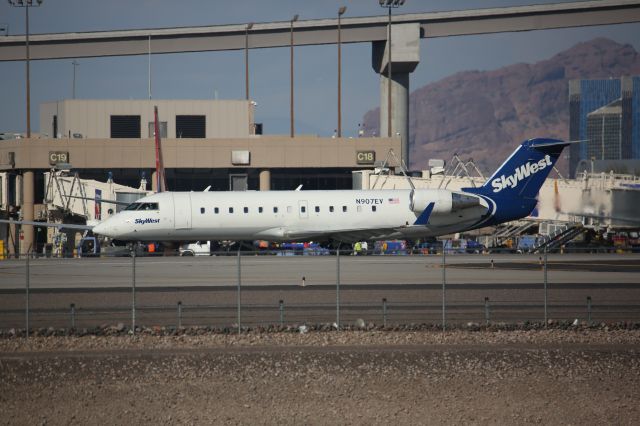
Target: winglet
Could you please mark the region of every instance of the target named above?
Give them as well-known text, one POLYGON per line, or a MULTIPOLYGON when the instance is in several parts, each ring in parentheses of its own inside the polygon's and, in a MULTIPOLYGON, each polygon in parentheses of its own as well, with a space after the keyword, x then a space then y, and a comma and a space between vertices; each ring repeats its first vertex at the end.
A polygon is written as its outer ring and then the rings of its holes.
POLYGON ((419 216, 416 220, 413 225, 425 225, 427 224, 431 214, 435 205, 435 203, 431 202, 433 203, 429 203, 422 213, 419 216))

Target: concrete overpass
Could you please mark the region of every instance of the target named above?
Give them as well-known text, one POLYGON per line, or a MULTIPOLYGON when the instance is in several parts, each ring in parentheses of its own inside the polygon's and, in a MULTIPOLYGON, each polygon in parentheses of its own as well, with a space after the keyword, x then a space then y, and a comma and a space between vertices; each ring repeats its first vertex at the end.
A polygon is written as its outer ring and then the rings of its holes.
MULTIPOLYGON (((427 38, 560 28, 640 22, 640 0, 602 0, 526 6, 412 14, 393 15, 393 24, 418 24, 420 38, 427 38)), ((245 23, 231 25, 213 26, 44 34, 30 34, 31 60, 149 54, 148 39, 152 39, 152 54, 245 49, 245 23)), ((387 29, 387 16, 344 18, 341 21, 342 43, 348 43, 386 41, 387 29)), ((310 45, 333 44, 337 43, 337 19, 320 19, 294 22, 295 36, 294 45, 310 45)), ((250 48, 289 47, 290 21, 285 22, 255 23, 249 32, 250 48)), ((24 35, 0 37, 0 61, 25 60, 24 35)))

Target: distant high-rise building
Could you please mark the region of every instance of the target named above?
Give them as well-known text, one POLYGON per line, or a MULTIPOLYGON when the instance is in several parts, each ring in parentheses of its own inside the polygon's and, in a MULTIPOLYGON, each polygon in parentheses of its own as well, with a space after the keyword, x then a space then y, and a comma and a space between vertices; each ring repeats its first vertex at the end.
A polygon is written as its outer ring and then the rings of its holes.
POLYGON ((640 159, 640 77, 623 77, 614 79, 600 80, 571 80, 569 86, 570 116, 570 137, 572 141, 582 140, 586 142, 570 146, 570 176, 575 177, 580 162, 584 161, 621 160, 640 159))

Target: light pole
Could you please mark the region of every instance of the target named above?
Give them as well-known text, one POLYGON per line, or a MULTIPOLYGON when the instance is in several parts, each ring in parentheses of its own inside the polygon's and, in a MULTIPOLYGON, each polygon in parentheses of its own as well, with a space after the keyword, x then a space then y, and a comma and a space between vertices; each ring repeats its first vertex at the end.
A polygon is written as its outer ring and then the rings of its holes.
POLYGON ((293 41, 294 43, 293 34, 293 23, 298 20, 299 16, 298 14, 293 16, 290 22, 290 137, 293 138, 295 134, 294 125, 294 56, 293 41))
POLYGON ((72 61, 73 69, 73 78, 72 95, 72 99, 75 99, 76 97, 76 67, 79 66, 79 62, 78 62, 75 60, 72 61))
POLYGON ((341 17, 345 12, 347 8, 346 6, 341 6, 338 11, 338 114, 337 137, 340 138, 341 136, 341 17))
MULTIPOLYGON (((8 0, 9 4, 14 7, 25 7, 26 30, 25 33, 26 63, 26 136, 30 143, 31 131, 30 108, 30 61, 29 38, 29 9, 32 7, 38 7, 42 4, 42 0, 8 0)), ((23 178, 23 186, 22 217, 24 221, 33 221, 34 217, 34 195, 35 183, 33 170, 24 170, 22 174, 23 178)), ((24 238, 23 243, 24 247, 21 247, 21 251, 28 250, 34 241, 34 231, 32 225, 23 225, 22 229, 24 238)))
POLYGON ((245 27, 245 88, 246 100, 248 101, 250 97, 249 92, 249 59, 248 55, 249 43, 249 39, 248 35, 249 31, 253 27, 254 23, 248 23, 245 27))
POLYGON ((43 0, 36 0, 35 2, 32 0, 8 0, 9 4, 14 7, 25 7, 26 27, 25 39, 26 55, 26 114, 27 138, 30 138, 31 134, 30 121, 30 61, 29 38, 29 8, 34 7, 39 7, 42 3, 43 0))
POLYGON ((392 105, 391 96, 392 74, 392 57, 391 52, 392 48, 391 33, 391 12, 392 8, 396 8, 404 4, 405 0, 379 0, 380 6, 388 9, 388 30, 387 39, 388 59, 387 80, 388 90, 387 111, 388 115, 387 120, 387 137, 391 137, 392 133, 391 125, 392 121, 392 115, 391 111, 392 105))

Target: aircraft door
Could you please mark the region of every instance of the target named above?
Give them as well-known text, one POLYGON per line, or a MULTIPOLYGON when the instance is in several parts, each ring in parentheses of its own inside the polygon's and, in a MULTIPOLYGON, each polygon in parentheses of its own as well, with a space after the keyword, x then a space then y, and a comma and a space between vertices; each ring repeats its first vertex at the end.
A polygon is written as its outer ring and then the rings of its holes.
POLYGON ((191 229, 192 225, 191 193, 173 193, 174 205, 174 219, 175 229, 191 229))
POLYGON ((300 200, 302 201, 298 201, 299 209, 299 217, 302 219, 307 219, 309 214, 308 211, 308 202, 305 200, 300 200))

